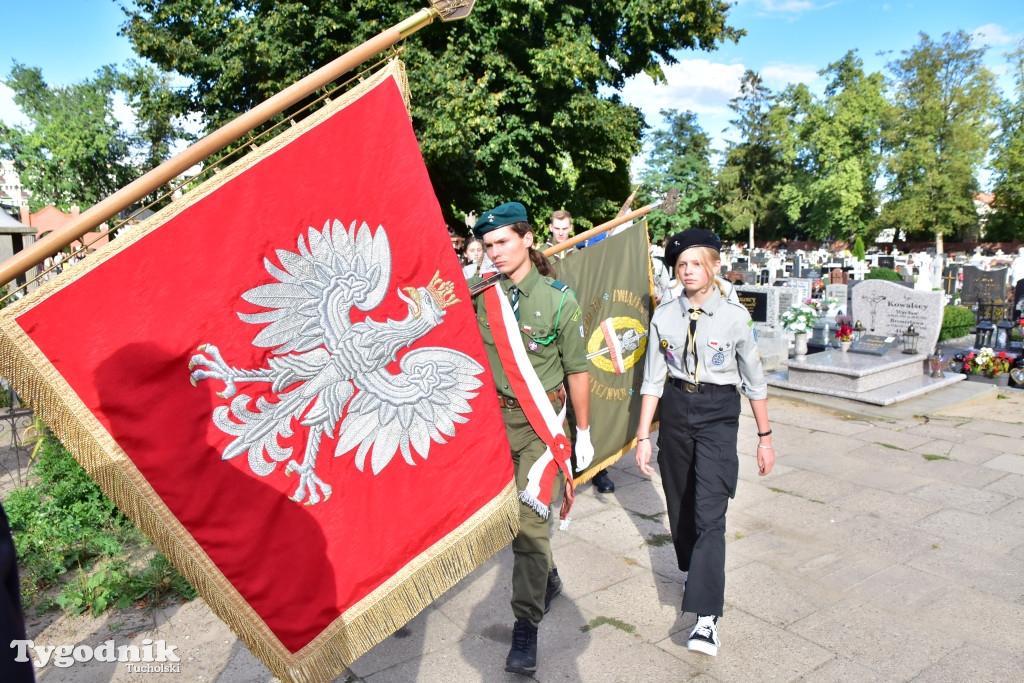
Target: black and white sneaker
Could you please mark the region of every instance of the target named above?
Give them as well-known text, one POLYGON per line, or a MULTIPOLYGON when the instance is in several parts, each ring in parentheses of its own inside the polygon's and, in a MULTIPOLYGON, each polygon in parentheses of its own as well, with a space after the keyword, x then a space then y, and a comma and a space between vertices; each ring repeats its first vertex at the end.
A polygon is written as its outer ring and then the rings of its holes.
POLYGON ((706 616, 699 616, 696 624, 689 637, 687 646, 689 651, 700 652, 712 656, 716 656, 721 644, 717 631, 717 621, 718 617, 708 615, 706 616))

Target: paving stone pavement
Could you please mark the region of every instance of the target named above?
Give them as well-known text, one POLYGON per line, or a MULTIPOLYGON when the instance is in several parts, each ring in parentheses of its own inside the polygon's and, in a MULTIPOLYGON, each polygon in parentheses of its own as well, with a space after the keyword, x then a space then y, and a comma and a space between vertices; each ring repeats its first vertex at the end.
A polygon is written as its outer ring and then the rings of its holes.
MULTIPOLYGON (((617 491, 600 495, 589 484, 580 488, 570 530, 553 532, 554 555, 566 588, 540 626, 538 681, 973 681, 1022 680, 1024 666, 1024 392, 963 382, 920 399, 883 407, 773 389, 768 402, 778 457, 774 473, 758 478, 755 465, 756 428, 746 404, 742 415, 740 485, 728 512, 726 609, 719 625, 723 646, 716 659, 687 651, 685 642, 696 616, 679 612, 684 587, 669 537, 660 482, 640 476, 629 453, 610 470, 617 491)), ((526 680, 502 669, 511 638, 511 552, 507 547, 393 635, 362 656, 338 680, 372 683, 508 681, 526 680)), ((180 674, 167 680, 270 681, 275 680, 198 601, 155 616, 151 630, 136 630, 136 636, 191 644, 180 674), (204 635, 187 634, 174 625, 188 616, 203 619, 204 635)), ((91 680, 136 680, 115 671, 91 680)), ((60 671, 46 671, 40 680, 60 681, 60 671)))

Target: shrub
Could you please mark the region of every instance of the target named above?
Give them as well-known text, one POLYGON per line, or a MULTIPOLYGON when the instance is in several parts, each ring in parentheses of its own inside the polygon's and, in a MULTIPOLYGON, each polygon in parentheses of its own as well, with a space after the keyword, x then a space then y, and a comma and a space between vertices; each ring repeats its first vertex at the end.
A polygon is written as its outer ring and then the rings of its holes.
POLYGON ((943 312, 943 320, 939 336, 939 341, 943 341, 949 339, 955 339, 969 335, 975 327, 975 317, 970 308, 963 306, 945 306, 943 312))
POLYGON ((866 257, 864 242, 862 236, 858 235, 857 234, 852 252, 854 258, 860 261, 864 261, 866 257))
POLYGON ((875 267, 868 271, 864 276, 864 280, 883 280, 897 282, 903 282, 903 277, 898 271, 884 267, 875 267))
POLYGON ((161 595, 173 591, 189 600, 196 594, 160 554, 151 559, 149 566, 135 570, 125 560, 133 548, 148 545, 148 541, 102 492, 73 457, 51 433, 42 438, 30 472, 32 485, 13 490, 4 503, 13 535, 20 571, 22 593, 26 606, 34 604, 42 590, 62 584, 60 594, 55 602, 66 610, 77 613, 87 611, 97 614, 112 606, 124 607, 142 597, 161 595))

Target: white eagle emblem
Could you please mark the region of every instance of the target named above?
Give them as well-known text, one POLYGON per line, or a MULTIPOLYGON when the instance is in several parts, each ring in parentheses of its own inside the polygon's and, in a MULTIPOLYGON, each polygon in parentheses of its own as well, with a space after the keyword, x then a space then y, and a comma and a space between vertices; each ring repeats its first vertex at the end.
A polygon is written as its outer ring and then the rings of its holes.
POLYGON ((372 472, 377 475, 400 450, 406 463, 414 466, 413 451, 426 459, 432 441, 443 444, 455 434, 455 423, 467 423, 483 367, 467 354, 441 347, 420 347, 403 355, 397 375, 388 369, 403 349, 411 346, 443 321, 446 307, 457 304, 452 283, 441 280, 437 272, 427 286, 398 290, 396 295, 408 304, 408 315, 402 320, 350 322, 352 307, 366 312, 380 305, 387 295, 391 274, 391 250, 383 225, 373 234, 365 222, 357 229, 354 221, 348 231, 338 219, 298 237, 298 251, 276 250, 281 268, 264 258, 265 269, 277 281, 255 287, 242 294, 243 300, 267 310, 237 315, 245 322, 265 326, 253 339, 254 346, 273 349, 268 368, 246 370, 229 367, 213 344, 203 344, 189 362, 191 383, 214 378, 226 383, 220 398, 233 398, 229 406, 217 406, 212 419, 220 430, 235 437, 221 455, 226 460, 247 452, 249 468, 258 476, 268 476, 293 450, 279 445, 278 436, 291 437, 293 419, 309 430, 302 462, 288 461, 284 473, 299 472, 299 482, 292 499, 314 504, 329 497, 333 489, 314 472, 323 434, 332 439, 337 428, 336 458, 358 446, 354 464, 362 472, 369 452, 372 472), (269 382, 277 402, 258 397, 253 411, 250 396, 237 393, 236 383, 269 382))

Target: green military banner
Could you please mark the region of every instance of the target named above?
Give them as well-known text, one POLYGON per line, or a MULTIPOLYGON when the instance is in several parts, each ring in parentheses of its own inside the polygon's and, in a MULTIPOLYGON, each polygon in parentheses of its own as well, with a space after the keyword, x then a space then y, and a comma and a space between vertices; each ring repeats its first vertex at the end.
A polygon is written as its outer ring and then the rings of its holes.
POLYGON ((640 395, 653 293, 650 271, 649 246, 646 221, 640 221, 616 234, 556 262, 557 278, 574 290, 582 312, 582 332, 587 344, 591 395, 590 412, 591 437, 595 448, 594 461, 588 469, 576 476, 576 483, 586 482, 611 465, 634 446, 639 416, 640 395))

